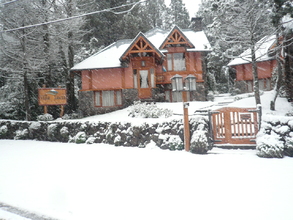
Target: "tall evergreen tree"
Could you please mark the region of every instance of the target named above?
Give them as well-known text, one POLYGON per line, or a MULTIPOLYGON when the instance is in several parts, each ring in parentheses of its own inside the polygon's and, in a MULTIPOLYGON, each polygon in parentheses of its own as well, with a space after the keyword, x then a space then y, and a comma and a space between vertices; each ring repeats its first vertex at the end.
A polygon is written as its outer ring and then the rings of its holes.
POLYGON ((183 29, 189 27, 191 22, 190 21, 189 14, 182 0, 171 0, 170 6, 168 10, 168 14, 170 17, 168 21, 167 26, 169 29, 173 26, 176 25, 183 29))

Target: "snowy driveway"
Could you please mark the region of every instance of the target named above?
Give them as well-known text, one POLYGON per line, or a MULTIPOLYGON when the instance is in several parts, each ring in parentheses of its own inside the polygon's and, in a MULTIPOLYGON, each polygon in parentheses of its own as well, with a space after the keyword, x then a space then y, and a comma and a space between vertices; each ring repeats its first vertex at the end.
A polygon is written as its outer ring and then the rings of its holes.
POLYGON ((151 147, 144 149, 120 147, 99 144, 91 145, 82 145, 46 142, 0 140, 0 201, 41 215, 45 215, 58 219, 78 220, 83 219, 147 220, 210 219, 243 219, 272 220, 279 219, 286 220, 293 219, 292 207, 293 201, 293 158, 275 159, 268 159, 258 158, 253 150, 230 150, 214 149, 207 155, 196 155, 182 151, 165 151, 151 147))

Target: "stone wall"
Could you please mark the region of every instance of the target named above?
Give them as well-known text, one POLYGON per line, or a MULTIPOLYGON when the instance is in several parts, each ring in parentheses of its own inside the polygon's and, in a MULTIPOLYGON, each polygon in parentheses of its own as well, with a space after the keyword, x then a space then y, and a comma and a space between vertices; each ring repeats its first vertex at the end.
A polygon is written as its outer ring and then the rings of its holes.
MULTIPOLYGON (((168 122, 152 124, 133 125, 129 123, 90 122, 72 121, 32 122, 12 121, 4 120, 0 120, 0 139, 33 140, 59 142, 88 143, 104 143, 119 146, 134 146, 143 147, 152 141, 156 143, 157 146, 163 149, 168 149, 175 150, 173 141, 175 137, 181 141, 183 147, 183 127, 182 120, 175 120, 168 122)), ((191 135, 197 130, 199 125, 203 124, 207 125, 207 118, 200 116, 190 119, 190 131, 191 135)))

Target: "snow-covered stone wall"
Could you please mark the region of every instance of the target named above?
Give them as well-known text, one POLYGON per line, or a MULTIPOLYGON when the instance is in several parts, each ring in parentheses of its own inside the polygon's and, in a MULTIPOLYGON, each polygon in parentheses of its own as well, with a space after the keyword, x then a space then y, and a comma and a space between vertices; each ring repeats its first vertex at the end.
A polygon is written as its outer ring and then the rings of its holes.
MULTIPOLYGON (((152 141, 159 147, 163 149, 178 150, 184 149, 183 140, 183 125, 182 120, 175 120, 168 122, 153 124, 132 125, 131 123, 119 123, 100 122, 63 121, 55 121, 47 122, 37 121, 31 122, 0 120, 0 139, 13 139, 17 140, 22 139, 29 139, 43 141, 63 142, 82 143, 86 143, 90 144, 95 143, 105 143, 120 146, 131 146, 144 147, 152 141)), ((207 118, 200 116, 195 118, 190 119, 190 129, 191 137, 195 131, 205 129, 207 135, 208 133, 207 118)))

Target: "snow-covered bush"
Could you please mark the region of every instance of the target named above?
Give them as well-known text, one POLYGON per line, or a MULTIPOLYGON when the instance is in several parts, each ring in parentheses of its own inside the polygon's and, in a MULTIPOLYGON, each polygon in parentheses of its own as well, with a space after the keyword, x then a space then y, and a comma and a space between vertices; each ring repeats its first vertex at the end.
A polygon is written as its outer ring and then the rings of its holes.
POLYGON ((17 130, 16 132, 16 136, 13 138, 16 140, 23 140, 28 138, 29 131, 27 130, 29 129, 24 129, 22 130, 17 130))
POLYGON ((58 125, 56 124, 50 124, 47 128, 47 135, 49 139, 50 140, 52 141, 56 141, 56 138, 58 133, 57 132, 58 125))
POLYGON ((29 127, 30 132, 36 131, 40 129, 41 127, 41 123, 39 122, 32 122, 29 127))
POLYGON ((152 118, 158 118, 163 116, 167 118, 168 117, 170 117, 174 114, 173 113, 172 111, 168 109, 158 108, 156 104, 154 103, 149 103, 138 101, 137 101, 131 106, 129 112, 130 110, 129 116, 133 117, 152 118))
POLYGON ((163 142, 160 147, 160 148, 164 149, 168 149, 173 151, 176 150, 183 150, 184 148, 184 144, 180 137, 177 135, 160 135, 159 137, 163 142))
POLYGON ((287 156, 293 157, 293 137, 287 137, 285 140, 284 154, 287 156))
POLYGON ((64 126, 60 129, 60 133, 62 137, 67 139, 69 136, 69 132, 68 127, 64 126))
POLYGON ((0 137, 2 137, 3 135, 3 137, 7 134, 8 130, 8 127, 5 125, 4 125, 0 127, 0 137))
POLYGON ((270 158, 283 158, 284 154, 284 143, 280 140, 280 136, 279 136, 273 132, 270 134, 262 134, 257 136, 256 145, 257 154, 259 157, 270 158))
POLYGON ((78 132, 74 137, 69 140, 70 143, 74 143, 79 144, 86 143, 87 139, 86 134, 85 132, 78 132))
POLYGON ((96 139, 94 136, 90 136, 86 141, 85 143, 87 144, 91 144, 95 143, 96 139))
POLYGON ((48 114, 45 114, 37 116, 37 120, 40 121, 52 121, 54 119, 52 115, 47 113, 48 114))
POLYGON ((209 144, 208 137, 209 139, 208 131, 209 130, 205 129, 205 124, 199 124, 197 128, 193 133, 191 137, 190 146, 190 150, 192 153, 205 154, 210 150, 211 150, 212 146, 209 144))
POLYGON ((80 118, 79 117, 77 113, 74 113, 70 114, 64 114, 62 117, 63 120, 76 119, 80 118))

